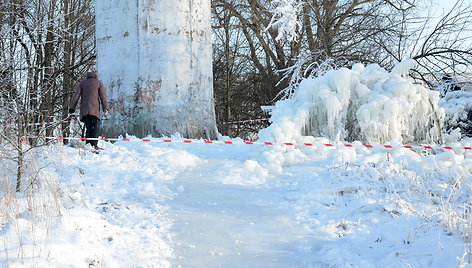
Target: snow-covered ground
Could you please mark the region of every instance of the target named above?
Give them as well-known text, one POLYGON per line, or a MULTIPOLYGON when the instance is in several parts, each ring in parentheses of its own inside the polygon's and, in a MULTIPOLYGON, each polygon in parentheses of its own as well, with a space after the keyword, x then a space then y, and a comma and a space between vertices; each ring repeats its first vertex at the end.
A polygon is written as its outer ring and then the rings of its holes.
MULTIPOLYGON (((125 142, 110 143, 100 142, 106 149, 99 154, 83 149, 58 144, 34 149, 28 161, 37 163, 36 194, 22 197, 11 213, 17 215, 8 222, 2 222, 0 234, 4 249, 0 253, 0 266, 5 267, 283 267, 452 267, 470 262, 471 242, 470 234, 471 218, 470 210, 472 153, 464 150, 449 151, 423 156, 408 149, 333 148, 324 146, 304 147, 256 145, 237 145, 193 143, 125 142), (276 169, 271 163, 276 157, 297 157, 276 169)), ((463 146, 472 144, 464 141, 463 146)))
POLYGON ((33 149, 26 155, 21 194, 14 194, 16 167, 10 156, 15 155, 1 147, 0 192, 0 237, 5 249, 0 252, 0 267, 307 267, 471 267, 472 260, 472 138, 461 138, 459 131, 444 134, 440 128, 445 119, 459 122, 470 105, 470 95, 447 95, 443 100, 454 97, 454 105, 440 104, 439 94, 411 82, 405 74, 414 62, 410 60, 400 64, 390 73, 376 65, 357 65, 327 72, 323 77, 306 79, 292 98, 278 102, 272 111, 272 125, 259 133, 261 141, 294 143, 296 145, 234 144, 196 142, 184 143, 179 136, 170 138, 176 142, 137 141, 99 142, 106 149, 97 155, 79 141, 67 146, 58 143, 33 149), (455 149, 415 147, 411 150, 400 145, 410 143, 445 143, 455 149), (359 140, 381 144, 368 149, 359 140), (354 139, 350 147, 344 146, 343 140, 354 139), (386 148, 380 145, 388 142, 394 148, 386 148))

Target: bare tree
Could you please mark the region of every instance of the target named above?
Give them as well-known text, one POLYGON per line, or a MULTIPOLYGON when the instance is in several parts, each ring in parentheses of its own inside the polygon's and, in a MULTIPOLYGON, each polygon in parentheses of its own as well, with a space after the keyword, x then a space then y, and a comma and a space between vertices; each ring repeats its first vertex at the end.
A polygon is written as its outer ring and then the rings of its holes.
MULTIPOLYGON (((273 104, 280 92, 290 86, 290 71, 295 70, 294 66, 308 67, 315 63, 322 63, 329 59, 342 59, 343 65, 353 61, 369 63, 374 62, 386 63, 389 58, 377 43, 383 45, 389 37, 399 32, 401 23, 393 19, 392 14, 401 15, 408 13, 410 9, 392 1, 366 0, 361 1, 305 0, 297 1, 299 26, 293 38, 281 38, 277 29, 269 26, 274 22, 273 11, 281 1, 255 0, 213 0, 214 25, 216 40, 214 55, 215 66, 232 65, 247 66, 241 71, 226 68, 215 69, 215 89, 226 88, 220 92, 216 91, 218 121, 221 127, 222 121, 234 121, 251 118, 262 114, 260 106, 273 104), (230 79, 241 81, 231 88, 227 85, 230 79), (231 78, 220 73, 227 73, 232 70, 231 78), (222 94, 227 97, 223 102, 222 94), (240 43, 233 45, 236 40, 240 43), (230 59, 227 55, 233 55, 230 59)), ((225 127, 224 134, 235 135, 240 130, 236 127, 231 130, 225 127)), ((251 131, 253 126, 244 125, 251 131)))
POLYGON ((411 34, 411 40, 407 45, 409 45, 408 55, 417 61, 420 67, 418 68, 417 73, 423 76, 423 81, 430 86, 439 81, 446 74, 457 76, 464 74, 470 73, 472 62, 472 4, 469 2, 457 0, 453 7, 438 18, 427 16, 420 27, 411 29, 415 34, 411 34), (434 77, 432 82, 430 77, 434 77))
MULTIPOLYGON (((470 72, 472 47, 470 42, 471 6, 462 0, 458 0, 454 7, 436 20, 427 14, 423 6, 430 2, 419 0, 391 0, 387 1, 375 0, 304 0, 282 1, 252 0, 213 0, 215 43, 214 49, 216 104, 219 124, 228 121, 235 121, 260 114, 259 106, 272 104, 280 92, 291 92, 300 80, 311 75, 318 75, 328 68, 347 67, 356 62, 367 64, 376 63, 387 69, 393 68, 396 63, 406 58, 412 58, 418 61, 420 67, 415 71, 425 78, 450 73, 470 72), (294 5, 295 11, 287 15, 296 20, 295 34, 281 39, 278 27, 269 27, 283 20, 283 14, 276 14, 280 4, 294 5), (245 66, 240 70, 236 68, 224 68, 230 66, 245 66)), ((234 135, 239 132, 239 127, 230 128, 226 126, 223 134, 234 135)))
POLYGON ((269 7, 270 1, 240 0, 218 0, 212 2, 214 34, 217 38, 214 46, 214 66, 216 106, 218 124, 223 134, 233 136, 244 136, 248 138, 248 134, 257 132, 260 126, 252 124, 238 125, 223 124, 229 121, 235 121, 264 116, 264 112, 259 107, 266 105, 270 105, 279 91, 285 87, 284 82, 280 83, 282 75, 277 70, 286 68, 293 57, 300 48, 299 44, 293 42, 291 47, 286 45, 277 39, 278 32, 273 29, 266 30, 268 24, 271 19, 271 15, 269 7))
MULTIPOLYGON (((7 142, 17 151, 14 160, 18 163, 16 191, 20 191, 24 155, 28 150, 29 146, 25 146, 25 137, 31 135, 37 135, 42 132, 47 135, 51 135, 56 131, 61 131, 56 127, 49 127, 39 126, 38 122, 59 120, 66 116, 66 105, 73 89, 72 85, 93 62, 95 58, 93 1, 63 0, 35 0, 31 1, 17 0, 8 0, 0 3, 0 83, 3 89, 0 95, 0 110, 2 121, 2 140, 7 142)), ((37 140, 29 140, 30 145, 37 146, 37 140)))

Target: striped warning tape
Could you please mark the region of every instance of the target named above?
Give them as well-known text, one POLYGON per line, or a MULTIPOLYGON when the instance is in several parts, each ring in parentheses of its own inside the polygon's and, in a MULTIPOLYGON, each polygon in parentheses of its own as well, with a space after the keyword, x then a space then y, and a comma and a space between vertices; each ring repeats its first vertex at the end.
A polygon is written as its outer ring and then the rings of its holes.
POLYGON ((34 137, 26 137, 29 139, 44 139, 67 140, 86 140, 109 141, 126 141, 151 142, 174 143, 185 143, 187 144, 192 143, 215 144, 234 144, 257 145, 273 145, 296 146, 311 146, 342 147, 350 148, 357 147, 361 146, 367 148, 379 148, 392 149, 396 148, 419 149, 436 149, 451 150, 455 149, 464 150, 472 150, 472 147, 450 146, 441 146, 419 145, 369 145, 367 144, 355 145, 347 143, 338 144, 326 143, 303 143, 281 142, 264 142, 258 141, 254 142, 246 141, 224 141, 202 140, 184 140, 160 139, 118 138, 88 138, 66 137, 56 137, 36 136, 34 137))
POLYGON ((262 118, 258 119, 255 119, 239 121, 227 122, 223 122, 224 125, 229 124, 234 124, 247 123, 251 123, 263 121, 267 121, 270 119, 268 118, 262 118))

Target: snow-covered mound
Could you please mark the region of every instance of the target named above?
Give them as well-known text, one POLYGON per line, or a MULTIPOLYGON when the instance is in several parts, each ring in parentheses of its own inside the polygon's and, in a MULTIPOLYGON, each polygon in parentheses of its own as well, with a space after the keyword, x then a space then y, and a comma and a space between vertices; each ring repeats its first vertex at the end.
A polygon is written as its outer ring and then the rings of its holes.
POLYGON ((440 130, 444 116, 444 110, 438 107, 439 93, 428 89, 407 78, 407 73, 415 64, 414 60, 409 59, 399 63, 390 73, 376 64, 366 65, 356 64, 350 69, 344 68, 329 71, 323 76, 313 79, 309 78, 302 81, 293 98, 277 102, 272 112, 272 125, 259 133, 260 139, 265 140, 305 142, 312 142, 314 137, 325 137, 332 140, 351 141, 355 140, 372 143, 381 143, 393 141, 400 142, 435 142, 440 140, 440 130))
POLYGON ((472 134, 472 123, 470 120, 472 117, 472 91, 453 91, 446 93, 445 97, 440 100, 439 104, 445 111, 445 130, 451 133, 454 138, 459 139, 466 135, 470 137, 472 134))

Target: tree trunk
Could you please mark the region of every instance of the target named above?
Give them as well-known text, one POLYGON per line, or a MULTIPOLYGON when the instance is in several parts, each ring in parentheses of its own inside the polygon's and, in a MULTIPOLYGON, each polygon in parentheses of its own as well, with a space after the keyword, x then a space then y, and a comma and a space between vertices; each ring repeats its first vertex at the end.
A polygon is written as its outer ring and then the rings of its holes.
MULTIPOLYGON (((70 70, 71 64, 72 59, 71 54, 73 38, 69 33, 64 37, 65 41, 63 45, 64 52, 63 57, 64 67, 62 87, 62 114, 61 118, 66 118, 68 114, 68 106, 70 99, 70 95, 72 95, 67 93, 72 91, 74 87, 72 82, 70 70)), ((65 29, 70 30, 72 17, 71 8, 69 4, 69 0, 63 0, 64 27, 65 29)), ((70 133, 70 124, 66 123, 61 125, 63 137, 68 137, 70 133)), ((64 140, 64 144, 68 142, 68 140, 64 140)))

